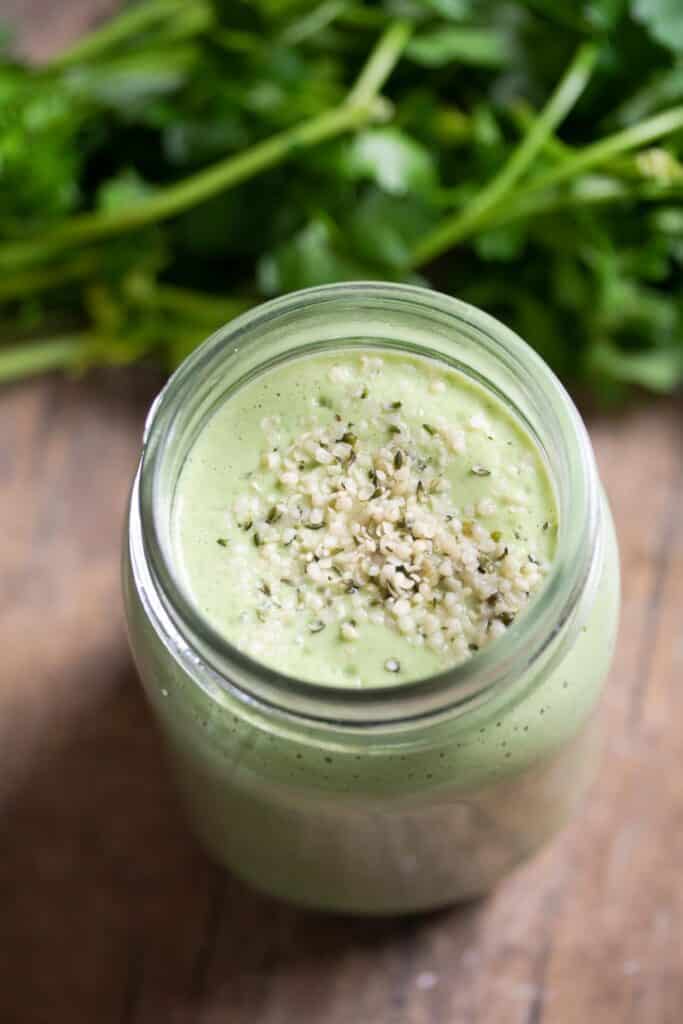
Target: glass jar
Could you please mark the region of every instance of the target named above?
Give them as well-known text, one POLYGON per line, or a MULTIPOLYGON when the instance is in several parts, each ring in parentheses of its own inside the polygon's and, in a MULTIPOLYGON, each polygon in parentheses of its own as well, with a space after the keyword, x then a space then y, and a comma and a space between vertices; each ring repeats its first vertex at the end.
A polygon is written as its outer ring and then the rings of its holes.
POLYGON ((618 618, 619 570, 614 528, 585 429, 567 393, 546 365, 520 338, 489 316, 450 297, 419 288, 373 283, 350 283, 308 290, 265 304, 219 330, 178 369, 155 402, 146 424, 143 457, 133 486, 124 559, 124 591, 131 647, 149 700, 166 739, 189 818, 209 853, 246 881, 278 897, 304 905, 345 912, 396 913, 433 908, 482 893, 555 833, 573 812, 593 777, 598 745, 598 701, 613 650, 618 618), (556 558, 540 592, 504 636, 464 664, 427 679, 390 688, 353 690, 301 682, 257 663, 231 645, 202 618, 178 579, 171 551, 170 531, 174 490, 185 457, 210 413, 249 378, 293 356, 356 345, 397 350, 444 361, 491 390, 523 424, 539 447, 555 487, 560 519, 556 558))

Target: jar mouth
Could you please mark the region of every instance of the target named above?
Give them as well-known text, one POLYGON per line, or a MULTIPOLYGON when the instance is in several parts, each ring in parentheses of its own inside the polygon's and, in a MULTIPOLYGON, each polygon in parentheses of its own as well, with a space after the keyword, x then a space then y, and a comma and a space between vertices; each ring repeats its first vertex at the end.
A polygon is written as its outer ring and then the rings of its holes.
POLYGON ((455 298, 423 288, 374 282, 353 282, 306 289, 260 305, 217 331, 178 368, 155 401, 146 421, 141 465, 132 505, 131 535, 139 525, 140 557, 149 576, 145 594, 168 646, 204 688, 223 687, 243 700, 264 704, 283 714, 336 725, 369 726, 412 721, 464 707, 526 674, 572 617, 592 575, 599 533, 599 489, 593 453, 583 422, 565 389, 543 360, 517 335, 489 315, 455 298), (172 551, 171 525, 174 484, 197 432, 229 390, 269 366, 268 338, 279 338, 281 359, 294 358, 322 348, 376 347, 409 351, 437 360, 468 374, 498 396, 530 433, 544 457, 555 488, 560 522, 555 556, 542 585, 521 616, 507 631, 475 656, 436 675, 390 687, 353 689, 295 679, 255 660, 221 635, 199 610, 181 579, 172 551), (228 388, 225 383, 227 367, 235 378, 228 388), (491 366, 496 366, 497 382, 492 380, 491 366))

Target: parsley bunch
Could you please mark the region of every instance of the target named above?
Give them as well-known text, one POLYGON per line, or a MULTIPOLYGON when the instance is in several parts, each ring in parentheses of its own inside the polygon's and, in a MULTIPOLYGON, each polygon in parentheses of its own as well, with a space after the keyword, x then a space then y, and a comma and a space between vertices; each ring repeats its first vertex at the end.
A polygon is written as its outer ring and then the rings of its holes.
POLYGON ((546 0, 168 0, 141 0, 40 69, 0 57, 0 319, 11 342, 0 345, 0 381, 52 369, 128 363, 153 356, 170 369, 215 327, 268 296, 311 285, 352 278, 430 283, 492 312, 527 338, 568 382, 614 400, 634 385, 663 393, 683 381, 683 10, 665 0, 586 0, 572 5, 546 0))

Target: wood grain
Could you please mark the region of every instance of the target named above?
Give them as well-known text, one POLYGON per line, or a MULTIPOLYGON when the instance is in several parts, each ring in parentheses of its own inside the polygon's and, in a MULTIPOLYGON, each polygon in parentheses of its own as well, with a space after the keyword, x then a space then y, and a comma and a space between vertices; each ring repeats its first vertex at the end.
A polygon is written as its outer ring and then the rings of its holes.
POLYGON ((580 818, 542 855, 503 884, 488 900, 445 913, 398 922, 358 921, 300 913, 253 894, 208 864, 183 827, 154 728, 143 704, 126 649, 119 598, 118 555, 124 505, 139 446, 143 417, 159 381, 153 373, 137 372, 99 374, 84 382, 48 380, 5 391, 0 400, 0 481, 3 529, 0 539, 0 636, 3 654, 0 685, 1 841, 0 880, 0 1020, 5 1024, 83 1024, 87 1022, 280 1024, 301 1018, 311 1024, 586 1024, 679 1024, 683 1014, 683 956, 679 937, 683 915, 683 788, 679 783, 683 749, 683 640, 679 621, 683 610, 683 409, 667 401, 591 424, 601 469, 616 514, 624 567, 623 629, 605 706, 610 728, 602 774, 580 818))
MULTIPOLYGON (((353 920, 297 912, 255 895, 208 863, 183 826, 157 737, 142 700, 125 644, 119 595, 118 560, 123 513, 146 410, 159 382, 154 373, 102 373, 81 382, 52 379, 17 387, 0 395, 0 902, 0 1022, 6 1024, 372 1024, 679 1024, 683 1017, 683 787, 680 782, 683 747, 683 412, 680 402, 662 402, 589 423, 616 518, 624 563, 622 635, 605 702, 608 736, 603 769, 580 818, 538 858, 505 882, 487 899, 449 912, 394 922, 353 920)), ((83 23, 84 14, 105 12, 107 0, 4 0, 3 13, 34 14, 32 33, 21 36, 26 50, 40 58, 83 23)))

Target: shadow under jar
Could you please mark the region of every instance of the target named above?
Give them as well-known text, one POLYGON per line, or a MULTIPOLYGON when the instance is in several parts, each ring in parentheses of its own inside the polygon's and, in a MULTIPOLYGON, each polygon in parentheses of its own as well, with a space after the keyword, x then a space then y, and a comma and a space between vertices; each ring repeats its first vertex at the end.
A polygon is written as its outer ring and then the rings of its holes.
POLYGON ((438 907, 481 894, 558 830, 573 812, 594 776, 599 737, 599 698, 613 652, 619 605, 618 555, 611 515, 598 478, 590 442, 571 400, 547 366, 520 338, 486 314, 446 296, 418 288, 372 283, 352 283, 307 290, 263 305, 222 328, 185 361, 156 400, 146 426, 143 457, 133 486, 124 554, 124 589, 130 641, 147 696, 166 740, 190 822, 211 856, 249 883, 277 897, 306 906, 344 912, 403 913, 438 907), (504 635, 470 659, 441 674, 395 686, 358 689, 316 684, 281 674, 239 651, 203 617, 182 581, 174 555, 172 522, 176 487, 188 453, 213 412, 257 374, 308 353, 356 347, 421 356, 466 375, 498 399, 535 442, 554 487, 559 525, 554 560, 536 596, 504 635))

